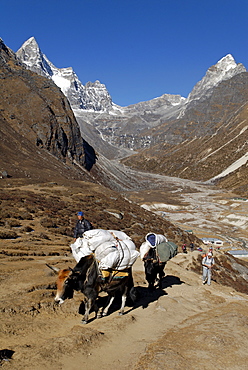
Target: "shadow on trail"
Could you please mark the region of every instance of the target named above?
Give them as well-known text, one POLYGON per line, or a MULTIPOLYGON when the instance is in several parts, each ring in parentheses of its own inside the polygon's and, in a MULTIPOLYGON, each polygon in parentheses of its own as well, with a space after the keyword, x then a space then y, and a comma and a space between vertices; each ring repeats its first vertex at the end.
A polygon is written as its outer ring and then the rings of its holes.
MULTIPOLYGON (((156 286, 152 289, 147 288, 149 287, 134 286, 131 290, 130 294, 127 299, 126 304, 126 309, 123 315, 125 315, 138 308, 141 307, 144 309, 148 307, 150 303, 157 301, 160 297, 169 294, 163 290, 174 285, 180 285, 184 283, 178 277, 171 275, 166 275, 162 280, 161 287, 156 286)), ((117 314, 121 306, 121 295, 117 292, 114 300, 108 311, 108 316, 115 312, 117 314)), ((105 296, 99 296, 97 300, 97 304, 99 309, 106 306, 107 300, 107 295, 105 296)), ((82 302, 79 308, 78 314, 84 315, 84 302, 82 302)), ((94 318, 90 318, 88 323, 96 319, 94 318)))
POLYGON ((176 276, 170 275, 166 275, 162 280, 162 289, 169 288, 167 287, 172 287, 174 285, 180 285, 184 283, 184 281, 182 281, 176 276))
POLYGON ((161 287, 156 286, 152 289, 147 288, 149 287, 144 287, 138 286, 134 287, 132 293, 133 304, 129 304, 133 307, 132 308, 124 312, 126 314, 139 307, 142 307, 143 309, 148 307, 150 303, 151 303, 158 300, 161 296, 163 296, 169 294, 163 290, 167 288, 171 287, 174 285, 180 285, 184 283, 184 282, 180 280, 180 278, 170 275, 168 275, 163 278, 161 283, 161 287))
POLYGON ((135 290, 134 294, 136 299, 135 300, 131 305, 132 306, 129 310, 125 311, 125 315, 126 314, 140 307, 144 309, 148 307, 150 303, 151 303, 158 300, 161 296, 167 295, 167 294, 163 289, 159 288, 150 289, 147 287, 142 287, 138 286, 134 288, 135 290))

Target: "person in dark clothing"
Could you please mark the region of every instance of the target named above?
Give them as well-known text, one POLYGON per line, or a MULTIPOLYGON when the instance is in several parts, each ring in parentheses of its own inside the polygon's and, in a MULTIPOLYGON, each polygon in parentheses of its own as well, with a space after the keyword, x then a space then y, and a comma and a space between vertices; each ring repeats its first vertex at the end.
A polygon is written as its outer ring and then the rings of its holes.
POLYGON ((78 220, 75 227, 73 236, 75 242, 77 238, 82 237, 84 232, 89 230, 93 229, 93 227, 91 223, 89 221, 84 218, 84 214, 81 210, 77 215, 78 216, 78 220))
POLYGON ((184 244, 183 243, 182 248, 183 253, 187 253, 187 251, 186 244, 184 244))
POLYGON ((195 248, 195 246, 193 242, 190 243, 190 248, 191 252, 193 252, 195 248))

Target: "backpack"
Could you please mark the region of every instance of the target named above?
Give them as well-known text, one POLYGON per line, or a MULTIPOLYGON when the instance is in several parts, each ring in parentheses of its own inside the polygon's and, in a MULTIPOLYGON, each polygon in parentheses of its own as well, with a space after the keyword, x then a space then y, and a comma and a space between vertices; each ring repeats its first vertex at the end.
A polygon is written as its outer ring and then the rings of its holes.
POLYGON ((156 246, 157 254, 159 257, 160 262, 166 262, 172 258, 173 257, 177 255, 178 247, 174 242, 167 241, 159 244, 156 246))

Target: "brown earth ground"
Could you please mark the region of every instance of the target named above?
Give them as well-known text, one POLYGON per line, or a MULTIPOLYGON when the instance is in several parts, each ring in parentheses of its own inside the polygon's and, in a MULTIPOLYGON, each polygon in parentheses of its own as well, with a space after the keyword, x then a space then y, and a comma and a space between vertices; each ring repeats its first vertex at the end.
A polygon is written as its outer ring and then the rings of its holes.
MULTIPOLYGON (((90 322, 86 325, 81 324, 82 316, 81 305, 82 293, 76 293, 72 299, 59 306, 54 303, 55 287, 55 277, 47 267, 46 263, 63 268, 75 265, 68 246, 72 242, 70 225, 73 220, 63 219, 63 215, 72 214, 75 210, 67 201, 67 197, 75 197, 79 200, 77 192, 51 184, 29 187, 19 187, 16 205, 10 202, 14 186, 4 193, 9 195, 1 203, 1 219, 6 221, 1 226, 0 252, 1 275, 1 299, 0 303, 1 323, 0 350, 7 349, 14 351, 11 361, 1 361, 3 369, 70 370, 84 369, 88 370, 103 369, 135 370, 186 369, 247 369, 248 324, 247 295, 230 287, 218 284, 217 271, 213 271, 213 280, 211 286, 202 285, 200 271, 195 268, 200 254, 197 250, 186 254, 180 253, 167 263, 162 288, 152 292, 148 290, 141 261, 137 260, 134 266, 134 280, 139 297, 134 305, 127 304, 124 316, 118 316, 118 299, 107 317, 95 320, 92 312, 90 322), (12 239, 6 238, 3 233, 8 231, 12 239), (42 209, 39 196, 44 196, 42 209), (56 218, 56 214, 60 215, 61 225, 56 218), (26 191, 32 193, 19 193, 26 191)), ((79 204, 84 204, 86 211, 97 207, 97 185, 92 194, 82 192, 79 204)), ((119 229, 116 217, 108 213, 97 212, 94 217, 95 226, 103 225, 106 217, 114 229, 119 229)), ((113 205, 104 200, 104 194, 101 194, 101 208, 111 212, 113 205)), ((121 205, 111 191, 116 212, 121 205)), ((122 221, 127 233, 129 225, 124 216, 122 221)), ((215 251, 215 255, 218 259, 223 253, 215 251)), ((104 301, 104 294, 99 301, 100 306, 104 301)), ((129 228, 135 236, 135 228, 129 228)), ((140 216, 136 208, 136 217, 140 216)), ((143 214, 148 211, 140 209, 143 214)))
POLYGON ((62 257, 10 258, 2 258, 1 267, 3 279, 1 294, 2 298, 1 305, 1 347, 15 350, 12 360, 3 363, 3 368, 10 369, 82 369, 92 370, 100 368, 104 370, 111 369, 212 369, 247 369, 248 322, 247 295, 239 293, 232 288, 220 286, 213 281, 211 286, 202 286, 200 275, 186 269, 192 259, 198 252, 186 255, 178 254, 166 267, 166 276, 163 281, 163 288, 150 293, 144 280, 143 266, 139 260, 134 265, 135 285, 139 287, 140 298, 134 307, 127 305, 124 316, 117 316, 118 305, 114 306, 109 316, 95 320, 92 312, 91 317, 92 321, 86 325, 81 324, 82 315, 78 313, 82 295, 79 293, 59 307, 54 302, 54 278, 46 268, 45 262, 62 266, 73 265, 72 258, 62 257))

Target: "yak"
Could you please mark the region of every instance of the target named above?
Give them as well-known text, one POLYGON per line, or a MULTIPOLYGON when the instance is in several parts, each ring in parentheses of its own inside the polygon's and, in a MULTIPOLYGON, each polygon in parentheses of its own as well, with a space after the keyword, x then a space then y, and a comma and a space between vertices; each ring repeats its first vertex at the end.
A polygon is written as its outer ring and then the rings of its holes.
POLYGON ((158 280, 158 285, 161 289, 162 285, 162 278, 165 276, 164 269, 166 262, 160 262, 159 259, 156 254, 156 249, 154 248, 150 248, 149 252, 143 257, 145 273, 146 281, 147 279, 149 289, 154 289, 155 282, 158 280))
POLYGON ((131 290, 134 287, 131 267, 122 271, 108 271, 106 278, 99 269, 97 261, 92 253, 91 255, 80 258, 80 260, 74 268, 60 270, 52 266, 46 265, 58 274, 57 283, 57 290, 55 300, 57 303, 62 304, 65 299, 73 297, 73 291, 80 291, 84 294, 85 312, 82 322, 86 324, 89 319, 89 313, 92 308, 95 312, 95 317, 99 318, 102 316, 106 316, 117 292, 120 292, 122 296, 122 302, 119 314, 120 315, 124 314, 124 309, 128 292, 131 298, 132 296, 131 290), (100 313, 96 301, 98 296, 101 291, 105 291, 108 295, 108 300, 106 306, 102 308, 100 313))

